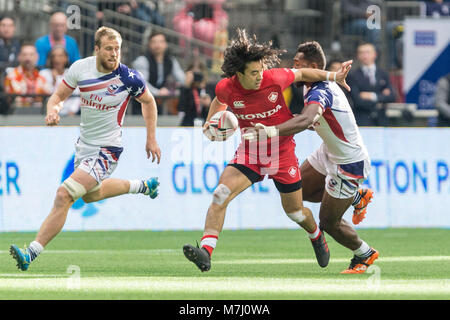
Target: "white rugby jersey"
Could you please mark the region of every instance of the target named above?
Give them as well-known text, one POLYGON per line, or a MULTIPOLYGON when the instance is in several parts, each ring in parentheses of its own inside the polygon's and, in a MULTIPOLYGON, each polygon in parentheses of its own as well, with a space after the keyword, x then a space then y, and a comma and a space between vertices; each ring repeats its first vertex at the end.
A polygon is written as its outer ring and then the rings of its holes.
POLYGON ((328 152, 329 159, 338 164, 346 164, 356 162, 368 158, 368 153, 361 136, 353 113, 345 94, 336 82, 315 82, 309 90, 305 87, 304 101, 306 106, 313 103, 318 104, 322 107, 323 111, 322 115, 314 125, 314 129, 322 139, 328 152))
POLYGON ((146 88, 145 82, 139 72, 128 67, 120 63, 117 69, 110 73, 100 73, 96 67, 96 57, 92 56, 77 61, 73 63, 65 75, 63 81, 67 86, 73 89, 78 87, 80 91, 81 105, 80 140, 86 143, 99 146, 121 146, 122 125, 124 116, 128 105, 132 96, 137 98, 145 92, 146 88))

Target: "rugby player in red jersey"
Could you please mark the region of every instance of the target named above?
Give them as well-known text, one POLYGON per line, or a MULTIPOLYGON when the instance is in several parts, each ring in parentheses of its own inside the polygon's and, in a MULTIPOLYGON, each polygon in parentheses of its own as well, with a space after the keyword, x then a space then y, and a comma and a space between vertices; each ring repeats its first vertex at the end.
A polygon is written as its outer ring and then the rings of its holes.
MULTIPOLYGON (((193 262, 203 272, 211 268, 211 256, 223 227, 226 209, 231 200, 254 183, 260 181, 267 175, 272 179, 280 194, 282 206, 287 216, 307 231, 312 243, 318 263, 322 268, 328 265, 330 254, 324 235, 317 226, 310 209, 303 207, 301 176, 295 151, 295 143, 292 135, 256 142, 242 141, 233 158, 224 170, 214 191, 212 202, 208 210, 200 248, 189 244, 184 245, 183 251, 187 259, 193 262)), ((238 30, 238 35, 224 52, 224 61, 222 68, 225 78, 216 85, 216 96, 212 102, 204 129, 204 133, 211 141, 216 138, 210 134, 208 120, 217 112, 229 108, 237 116, 241 130, 250 127, 255 120, 268 126, 273 126, 284 122, 294 117, 284 102, 282 91, 292 83, 300 81, 313 82, 332 79, 348 88, 345 79, 350 69, 352 60, 345 62, 339 72, 331 73, 316 69, 302 69, 270 68, 279 63, 279 56, 282 51, 271 48, 270 44, 259 44, 255 37, 249 38, 244 30, 238 30)))
MULTIPOLYGON (((349 266, 341 273, 364 273, 367 269, 378 257, 379 253, 360 238, 352 225, 342 218, 344 214, 350 206, 354 205, 353 223, 357 224, 363 220, 367 206, 372 197, 372 190, 364 188, 358 189, 369 174, 370 168, 370 159, 357 125, 352 110, 344 93, 336 83, 324 81, 312 83, 305 82, 305 105, 301 114, 283 123, 271 127, 261 123, 255 123, 255 128, 264 130, 249 130, 242 136, 248 140, 257 140, 259 131, 263 133, 263 138, 281 136, 291 136, 308 128, 312 127, 323 141, 319 148, 308 157, 301 166, 301 170, 303 178, 303 200, 313 202, 321 202, 319 215, 320 223, 320 229, 332 236, 338 243, 351 250, 354 254, 349 266)), ((294 60, 294 68, 313 68, 324 69, 326 64, 325 55, 319 43, 314 41, 299 44, 294 60)))

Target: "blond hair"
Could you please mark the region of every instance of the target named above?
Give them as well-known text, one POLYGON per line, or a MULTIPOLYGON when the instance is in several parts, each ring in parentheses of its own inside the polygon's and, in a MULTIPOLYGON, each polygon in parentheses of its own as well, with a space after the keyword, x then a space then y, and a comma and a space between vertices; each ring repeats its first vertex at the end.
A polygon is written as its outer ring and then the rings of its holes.
POLYGON ((107 37, 107 39, 111 40, 116 39, 122 42, 122 39, 120 33, 114 29, 108 27, 102 26, 96 31, 94 41, 94 45, 100 48, 101 46, 101 40, 103 37, 107 37))

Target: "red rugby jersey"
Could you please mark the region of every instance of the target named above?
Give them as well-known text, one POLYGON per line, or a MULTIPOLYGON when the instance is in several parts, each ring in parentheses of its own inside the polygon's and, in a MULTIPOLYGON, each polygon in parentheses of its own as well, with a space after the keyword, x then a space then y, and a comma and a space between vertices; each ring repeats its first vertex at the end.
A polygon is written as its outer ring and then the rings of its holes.
MULTIPOLYGON (((248 90, 243 88, 236 75, 230 78, 222 79, 216 86, 216 96, 220 103, 225 104, 229 106, 238 119, 240 128, 252 127, 252 123, 261 123, 267 126, 275 126, 293 118, 293 115, 287 106, 282 93, 294 81, 295 77, 293 70, 286 68, 275 68, 263 71, 263 77, 260 88, 256 90, 248 90)), ((295 150, 295 144, 293 136, 278 137, 280 151, 291 150, 295 150)), ((269 149, 271 142, 269 138, 267 141, 259 142, 269 145, 269 149)), ((246 150, 253 150, 249 146, 246 150)), ((241 142, 240 148, 243 147, 241 142)))

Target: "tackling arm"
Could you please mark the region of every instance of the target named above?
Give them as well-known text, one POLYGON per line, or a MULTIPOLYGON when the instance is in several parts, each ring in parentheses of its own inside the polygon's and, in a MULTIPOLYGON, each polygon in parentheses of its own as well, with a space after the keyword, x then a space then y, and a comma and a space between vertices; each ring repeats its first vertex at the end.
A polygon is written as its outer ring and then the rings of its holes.
POLYGON ((322 108, 319 104, 314 103, 306 105, 303 109, 301 114, 275 127, 278 131, 278 135, 283 136, 293 135, 302 131, 303 131, 312 125, 319 119, 323 112, 322 108))
POLYGON ((307 82, 330 81, 335 81, 345 87, 350 92, 350 88, 347 84, 345 80, 351 68, 352 60, 342 63, 340 71, 335 72, 331 72, 323 70, 316 69, 310 68, 303 68, 295 70, 295 77, 294 82, 300 82, 298 81, 307 82))

